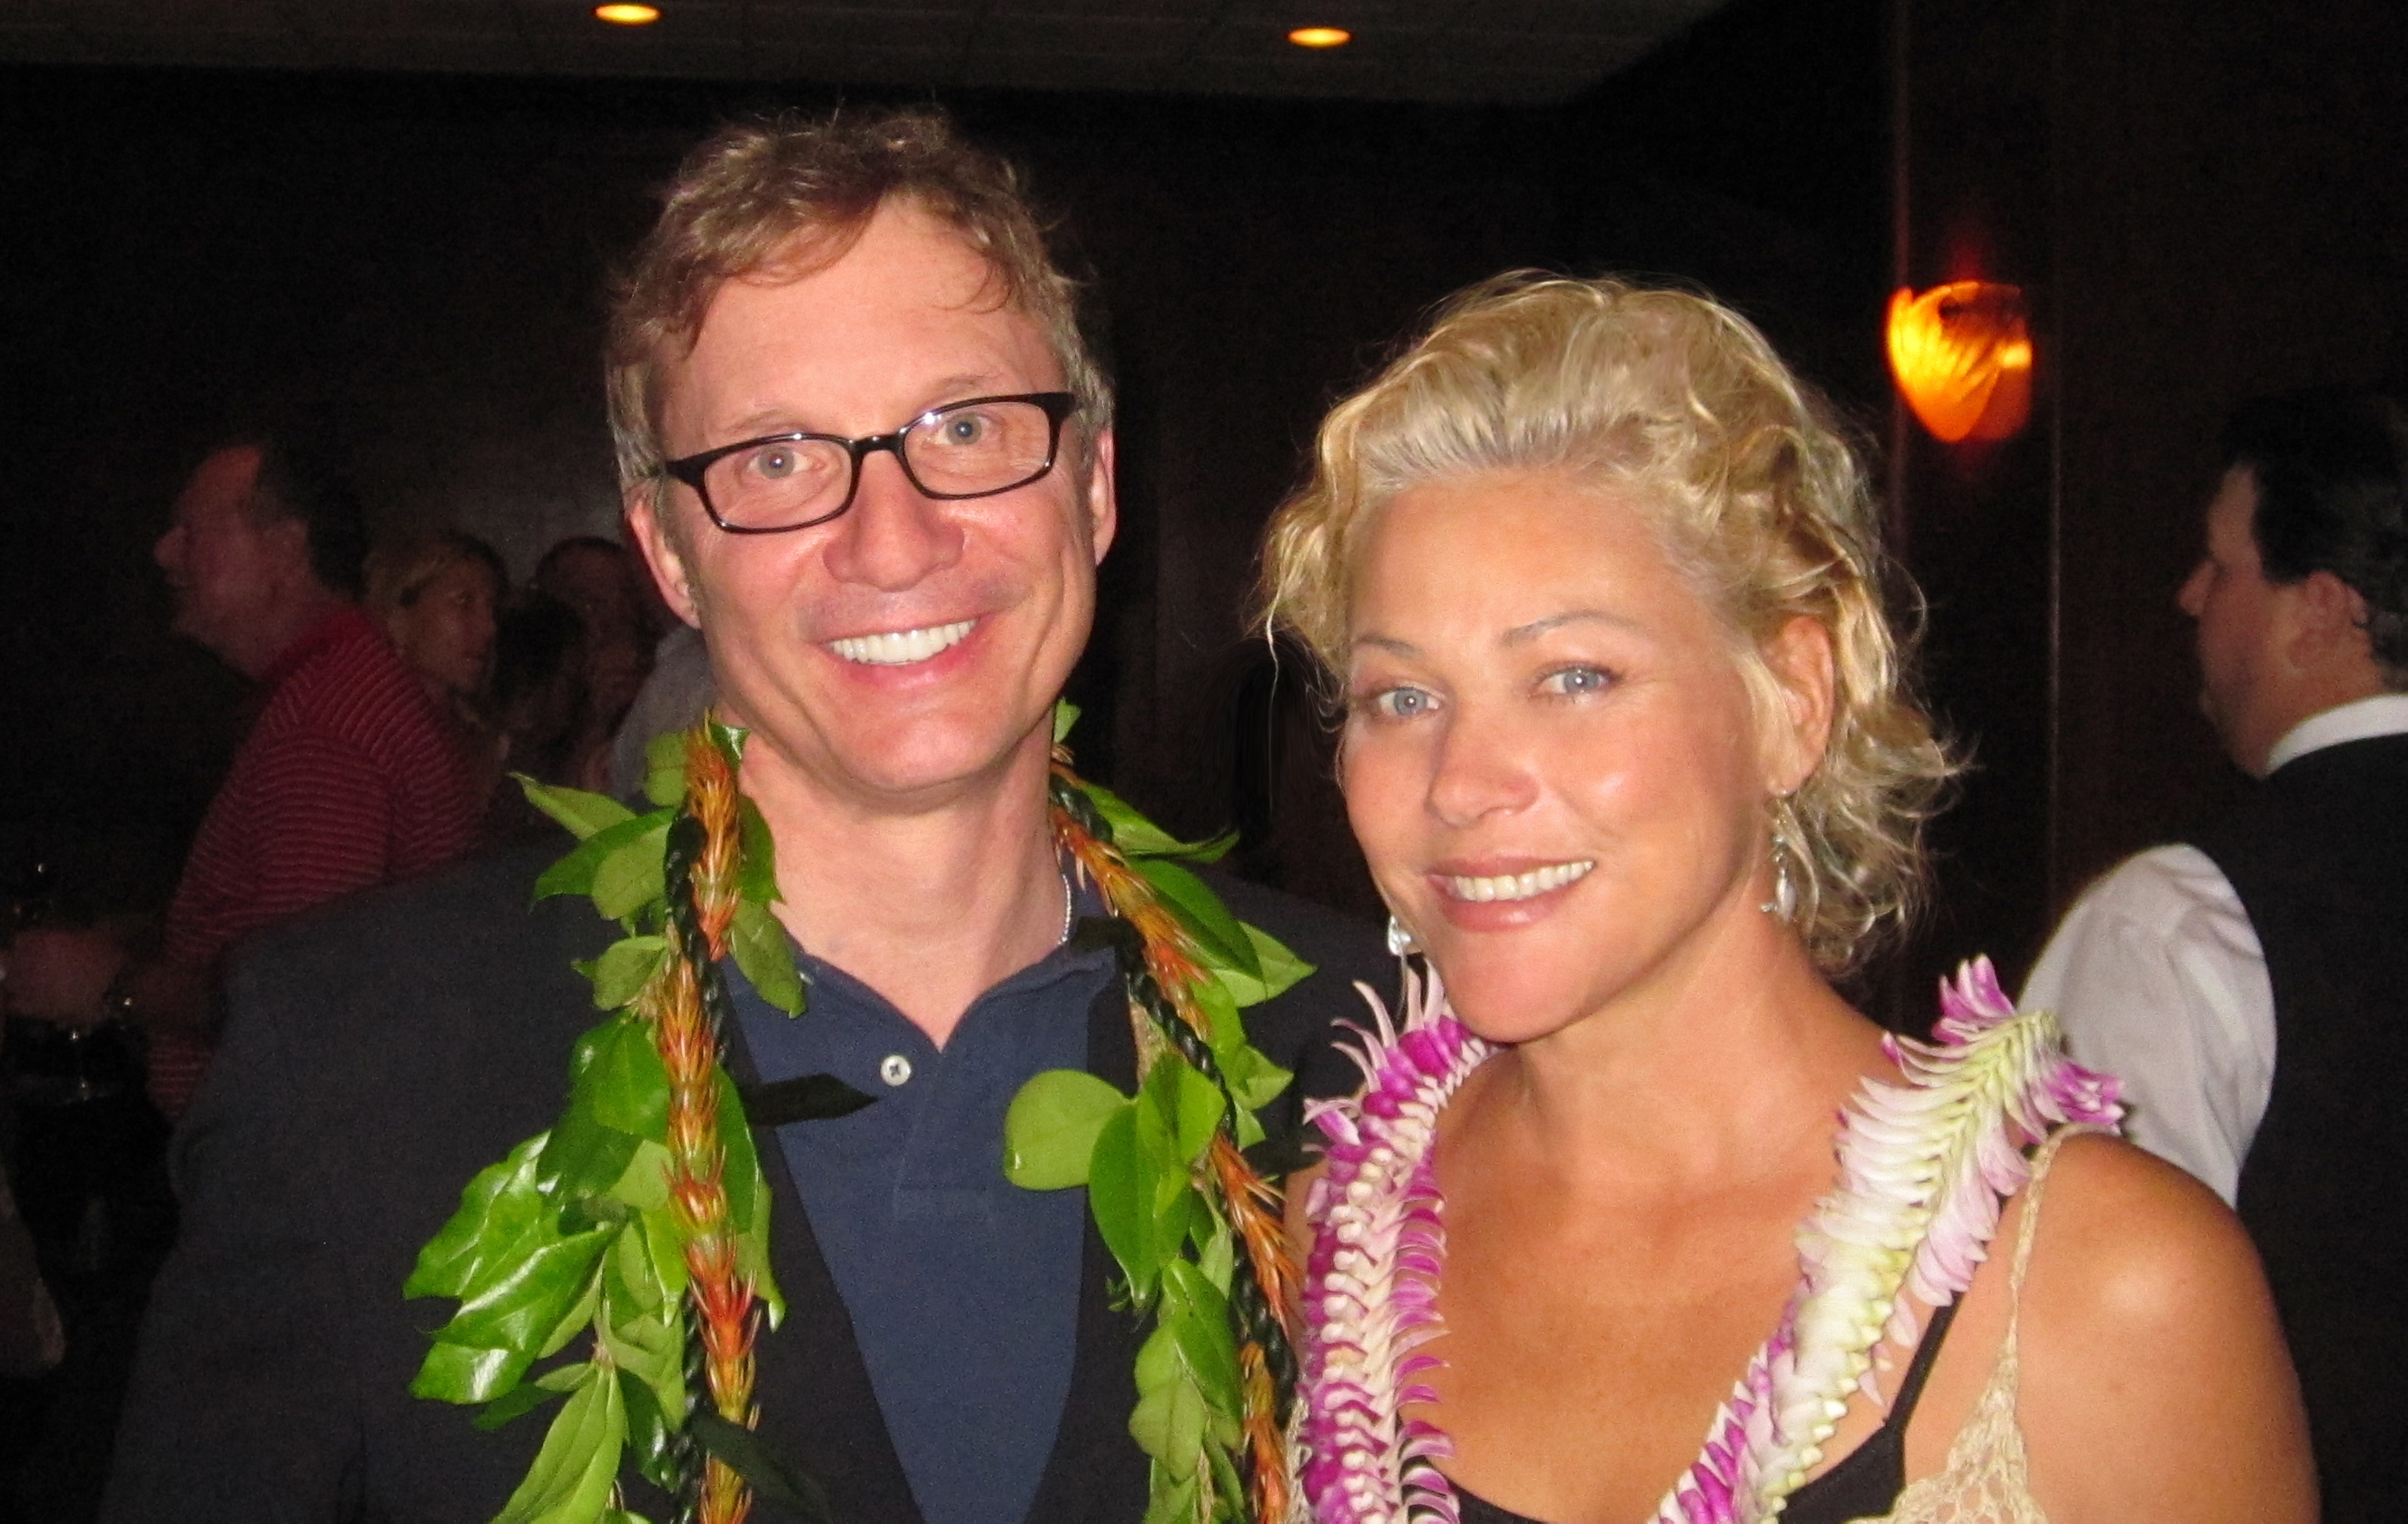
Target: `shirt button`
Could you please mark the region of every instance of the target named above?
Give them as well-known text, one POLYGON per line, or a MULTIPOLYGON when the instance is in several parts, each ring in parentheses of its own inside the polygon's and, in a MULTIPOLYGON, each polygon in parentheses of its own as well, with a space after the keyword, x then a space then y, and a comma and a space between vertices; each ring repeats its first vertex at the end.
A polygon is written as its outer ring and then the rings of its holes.
POLYGON ((889 1087, 898 1087, 908 1083, 912 1073, 912 1065, 907 1057, 899 1054, 890 1054, 882 1060, 879 1067, 880 1077, 889 1087))

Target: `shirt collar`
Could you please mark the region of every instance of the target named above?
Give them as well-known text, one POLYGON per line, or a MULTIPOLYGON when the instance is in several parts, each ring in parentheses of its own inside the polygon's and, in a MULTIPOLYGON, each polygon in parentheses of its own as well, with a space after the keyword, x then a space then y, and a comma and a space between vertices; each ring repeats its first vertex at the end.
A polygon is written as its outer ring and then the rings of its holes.
POLYGON ((2408 732, 2408 693, 2386 693, 2340 705, 2301 721, 2280 738, 2269 754, 2269 774, 2305 755, 2341 743, 2408 732))
POLYGON ((378 633, 364 611, 355 605, 346 604, 316 621, 275 658, 260 677, 263 691, 273 691, 326 647, 356 637, 360 633, 378 633))

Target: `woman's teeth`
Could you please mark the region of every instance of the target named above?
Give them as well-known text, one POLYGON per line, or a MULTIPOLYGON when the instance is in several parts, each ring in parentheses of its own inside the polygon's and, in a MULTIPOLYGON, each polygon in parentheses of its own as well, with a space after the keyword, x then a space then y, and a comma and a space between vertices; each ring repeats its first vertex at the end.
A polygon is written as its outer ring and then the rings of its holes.
POLYGON ((1478 877, 1446 876, 1441 880, 1451 897, 1461 900, 1484 902, 1522 900, 1565 886, 1586 875, 1597 866, 1593 859, 1550 865, 1519 874, 1478 877))
POLYGON ((905 665, 925 660, 958 643, 975 627, 975 620, 967 620, 942 625, 835 640, 827 642, 829 648, 846 661, 875 665, 905 665))

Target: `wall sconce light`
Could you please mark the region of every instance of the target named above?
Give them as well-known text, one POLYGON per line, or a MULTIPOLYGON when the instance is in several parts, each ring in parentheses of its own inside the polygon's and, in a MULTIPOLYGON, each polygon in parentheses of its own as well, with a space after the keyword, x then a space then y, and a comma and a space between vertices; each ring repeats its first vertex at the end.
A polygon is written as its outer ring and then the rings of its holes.
POLYGON ((1934 437, 1951 444, 1967 439, 2003 440, 2019 431, 2030 417, 2032 353, 2021 287, 1965 280, 1939 286, 1918 295, 1902 287, 1892 295, 1887 313, 1886 347, 1893 376, 1915 416, 1934 437))

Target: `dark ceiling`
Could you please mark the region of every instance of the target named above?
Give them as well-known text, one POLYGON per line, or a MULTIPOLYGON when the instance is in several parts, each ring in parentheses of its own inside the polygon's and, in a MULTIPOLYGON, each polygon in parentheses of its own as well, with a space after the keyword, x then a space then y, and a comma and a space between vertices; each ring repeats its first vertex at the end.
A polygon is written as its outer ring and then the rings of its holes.
POLYGON ((613 27, 594 18, 592 0, 0 0, 0 62, 792 80, 937 87, 988 87, 1549 105, 1611 74, 1720 4, 1718 0, 653 0, 665 14, 646 28, 613 27), (1344 26, 1354 39, 1343 48, 1308 51, 1284 40, 1291 27, 1344 26))

